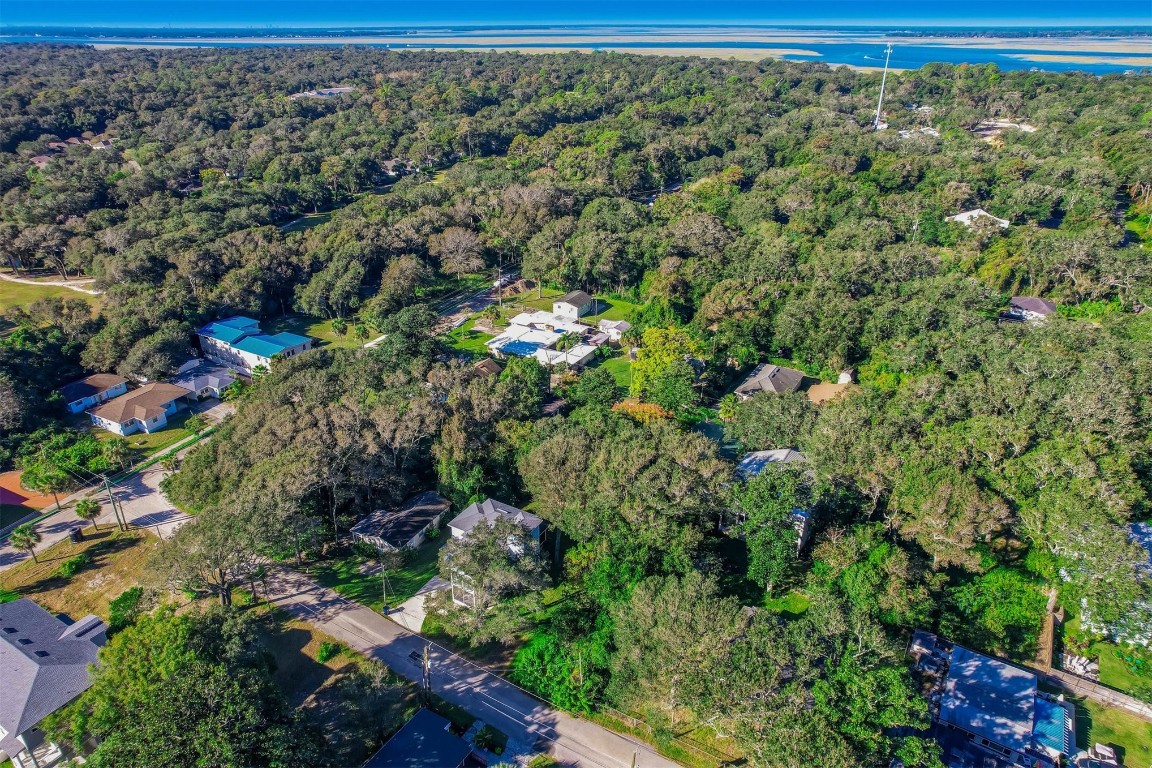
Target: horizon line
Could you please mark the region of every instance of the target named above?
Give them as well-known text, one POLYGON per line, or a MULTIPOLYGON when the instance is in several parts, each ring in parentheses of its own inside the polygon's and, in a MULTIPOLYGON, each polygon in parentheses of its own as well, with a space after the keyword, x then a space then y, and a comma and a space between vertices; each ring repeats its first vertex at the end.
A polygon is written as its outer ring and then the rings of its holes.
POLYGON ((723 22, 709 21, 646 22, 632 21, 605 22, 499 23, 475 23, 471 22, 387 24, 331 22, 300 22, 256 23, 222 22, 91 23, 79 22, 70 24, 25 22, 13 24, 0 22, 0 31, 25 29, 44 30, 107 29, 125 31, 148 30, 237 30, 252 29, 321 30, 333 32, 396 30, 473 30, 536 29, 707 28, 795 30, 848 29, 884 29, 888 31, 921 31, 939 29, 982 30, 1018 30, 1022 29, 1079 31, 1108 30, 1142 31, 1142 35, 1152 35, 1152 24, 1136 22, 1122 22, 1085 24, 1072 21, 1057 23, 1018 22, 999 20, 967 20, 963 22, 925 22, 839 21, 816 23, 777 23, 762 21, 723 22))

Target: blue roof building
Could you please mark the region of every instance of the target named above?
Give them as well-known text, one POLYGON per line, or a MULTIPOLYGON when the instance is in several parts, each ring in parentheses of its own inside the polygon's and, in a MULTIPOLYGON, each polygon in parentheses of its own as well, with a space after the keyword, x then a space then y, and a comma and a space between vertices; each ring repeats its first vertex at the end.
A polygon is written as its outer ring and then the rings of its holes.
POLYGON ((234 316, 208 323, 198 331, 201 348, 205 355, 219 364, 239 371, 248 375, 258 366, 269 368, 274 357, 289 357, 312 348, 312 339, 292 333, 280 333, 272 335, 262 333, 258 321, 244 316, 234 316))

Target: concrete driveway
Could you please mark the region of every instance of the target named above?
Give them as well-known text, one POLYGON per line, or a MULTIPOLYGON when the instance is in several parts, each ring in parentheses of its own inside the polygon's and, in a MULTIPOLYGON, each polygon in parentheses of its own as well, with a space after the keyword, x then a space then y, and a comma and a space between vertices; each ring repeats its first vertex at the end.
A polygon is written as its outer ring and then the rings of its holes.
POLYGON ((419 683, 422 675, 421 658, 428 646, 431 660, 431 683, 434 693, 494 726, 516 741, 532 745, 538 752, 547 752, 564 765, 594 768, 672 768, 678 764, 661 756, 647 745, 549 707, 520 688, 378 614, 322 587, 299 572, 281 568, 269 579, 270 599, 278 606, 340 640, 361 653, 383 663, 411 681, 419 683))

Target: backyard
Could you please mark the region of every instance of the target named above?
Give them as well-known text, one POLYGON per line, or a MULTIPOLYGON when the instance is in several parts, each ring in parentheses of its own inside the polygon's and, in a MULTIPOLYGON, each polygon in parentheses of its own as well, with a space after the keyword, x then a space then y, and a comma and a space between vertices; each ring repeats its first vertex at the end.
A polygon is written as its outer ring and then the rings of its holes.
POLYGON ((1152 765, 1152 724, 1122 710, 1107 707, 1088 700, 1074 700, 1077 715, 1076 730, 1077 746, 1085 750, 1094 743, 1100 743, 1116 747, 1123 765, 1135 768, 1143 768, 1152 765))
POLYGON ((1105 640, 1090 640, 1082 632, 1078 615, 1065 622, 1063 626, 1064 645, 1065 651, 1098 658, 1100 682, 1105 685, 1136 696, 1139 691, 1152 691, 1152 656, 1146 652, 1119 645, 1105 640))
POLYGON ((487 354, 486 342, 494 337, 472 329, 477 321, 474 317, 448 334, 449 343, 454 348, 462 352, 468 353, 474 356, 483 356, 487 354))
MULTIPOLYGON (((322 585, 333 589, 345 597, 368 607, 377 612, 382 612, 385 606, 382 581, 377 562, 371 558, 365 558, 346 549, 342 555, 312 566, 309 570, 322 585)), ((388 574, 388 606, 393 608, 414 595, 426 583, 438 573, 437 559, 439 550, 448 537, 444 533, 438 538, 427 541, 411 553, 403 567, 388 574)))
POLYGON ((349 319, 347 332, 343 334, 337 333, 333 328, 331 320, 325 320, 298 314, 288 314, 269 320, 264 324, 266 333, 271 334, 286 332, 318 339, 320 343, 316 346, 330 346, 357 348, 363 346, 364 340, 358 339, 353 332, 354 321, 349 319))

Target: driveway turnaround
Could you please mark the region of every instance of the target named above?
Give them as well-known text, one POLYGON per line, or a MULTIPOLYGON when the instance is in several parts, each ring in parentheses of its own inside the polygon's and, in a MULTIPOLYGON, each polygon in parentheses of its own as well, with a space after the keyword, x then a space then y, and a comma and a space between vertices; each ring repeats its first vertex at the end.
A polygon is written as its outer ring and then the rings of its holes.
POLYGON ((422 676, 421 660, 426 646, 430 650, 432 690, 440 697, 460 707, 518 741, 534 745, 535 750, 548 753, 563 764, 591 768, 671 768, 678 764, 659 755, 648 745, 554 709, 504 679, 403 628, 388 619, 321 586, 299 572, 280 567, 269 581, 270 600, 291 614, 309 622, 368 657, 380 661, 408 679, 419 683, 422 676))

